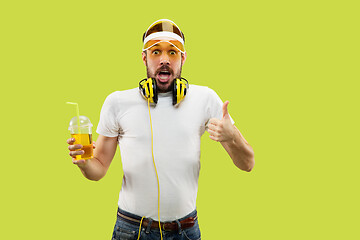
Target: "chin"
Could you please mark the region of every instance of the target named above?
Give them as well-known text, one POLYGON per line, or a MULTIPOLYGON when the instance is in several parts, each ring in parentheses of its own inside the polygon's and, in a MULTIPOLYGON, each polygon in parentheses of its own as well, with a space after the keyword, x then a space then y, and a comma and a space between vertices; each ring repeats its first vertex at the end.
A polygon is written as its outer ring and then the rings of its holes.
POLYGON ((158 92, 163 93, 171 91, 172 89, 171 85, 167 87, 160 86, 160 88, 158 85, 158 92))
POLYGON ((157 83, 157 86, 158 92, 168 92, 172 90, 172 82, 169 82, 165 84, 161 84, 157 83))

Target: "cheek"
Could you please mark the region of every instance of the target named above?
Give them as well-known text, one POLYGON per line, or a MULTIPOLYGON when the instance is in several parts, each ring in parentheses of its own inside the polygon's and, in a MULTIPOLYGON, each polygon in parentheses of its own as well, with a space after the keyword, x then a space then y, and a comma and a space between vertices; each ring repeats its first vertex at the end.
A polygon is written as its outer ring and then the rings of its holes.
POLYGON ((177 63, 175 66, 174 64, 174 69, 178 74, 180 72, 181 68, 181 62, 177 63))
POLYGON ((151 69, 152 69, 155 67, 153 66, 157 66, 156 60, 155 62, 153 59, 148 58, 147 61, 147 67, 151 69))
POLYGON ((179 58, 175 58, 177 59, 174 59, 171 61, 172 65, 174 68, 175 69, 179 69, 181 66, 181 59, 179 58))
POLYGON ((147 62, 149 63, 153 62, 158 61, 158 57, 155 55, 149 53, 147 56, 147 62))

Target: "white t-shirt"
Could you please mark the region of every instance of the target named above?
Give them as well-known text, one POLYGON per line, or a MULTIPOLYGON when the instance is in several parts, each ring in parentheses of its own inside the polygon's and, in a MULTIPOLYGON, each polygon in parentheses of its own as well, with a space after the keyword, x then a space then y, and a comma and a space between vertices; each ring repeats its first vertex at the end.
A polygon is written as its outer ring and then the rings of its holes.
MULTIPOLYGON (((211 118, 221 119, 223 102, 214 91, 207 87, 190 85, 185 99, 176 107, 172 105, 172 93, 160 93, 156 106, 151 103, 150 108, 153 127, 154 156, 160 184, 160 221, 171 221, 183 217, 196 209, 196 203, 200 165, 200 138, 205 131, 207 122, 211 118)), ((158 203, 157 180, 152 158, 150 121, 147 101, 141 94, 138 88, 114 92, 107 97, 102 108, 97 133, 109 137, 118 137, 124 175, 118 203, 119 207, 124 210, 140 216, 150 217, 158 221, 157 209, 158 203)))

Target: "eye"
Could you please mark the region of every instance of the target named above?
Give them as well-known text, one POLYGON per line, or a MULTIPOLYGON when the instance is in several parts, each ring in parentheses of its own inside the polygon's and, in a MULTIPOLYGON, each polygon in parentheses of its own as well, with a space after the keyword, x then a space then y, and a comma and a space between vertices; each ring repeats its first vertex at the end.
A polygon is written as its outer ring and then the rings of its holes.
POLYGON ((155 55, 161 54, 160 53, 160 51, 159 50, 155 50, 151 53, 155 55))
POLYGON ((171 50, 170 53, 170 55, 176 55, 176 51, 175 50, 171 50))

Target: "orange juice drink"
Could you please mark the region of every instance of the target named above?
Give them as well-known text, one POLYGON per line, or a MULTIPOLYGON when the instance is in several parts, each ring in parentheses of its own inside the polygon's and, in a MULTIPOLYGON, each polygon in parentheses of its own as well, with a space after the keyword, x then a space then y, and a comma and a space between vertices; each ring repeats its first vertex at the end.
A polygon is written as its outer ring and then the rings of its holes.
POLYGON ((74 144, 80 144, 84 146, 80 149, 83 150, 86 152, 82 155, 78 155, 76 156, 76 160, 85 159, 85 160, 88 159, 93 158, 93 151, 92 138, 92 134, 71 134, 72 138, 76 139, 74 144))
POLYGON ((93 126, 89 119, 85 116, 78 116, 80 117, 75 117, 71 119, 69 126, 70 133, 73 139, 74 137, 75 141, 73 145, 80 144, 84 147, 81 148, 82 151, 83 149, 85 153, 82 155, 77 155, 75 160, 86 159, 84 160, 93 158, 93 152, 92 131, 92 126, 93 126))

